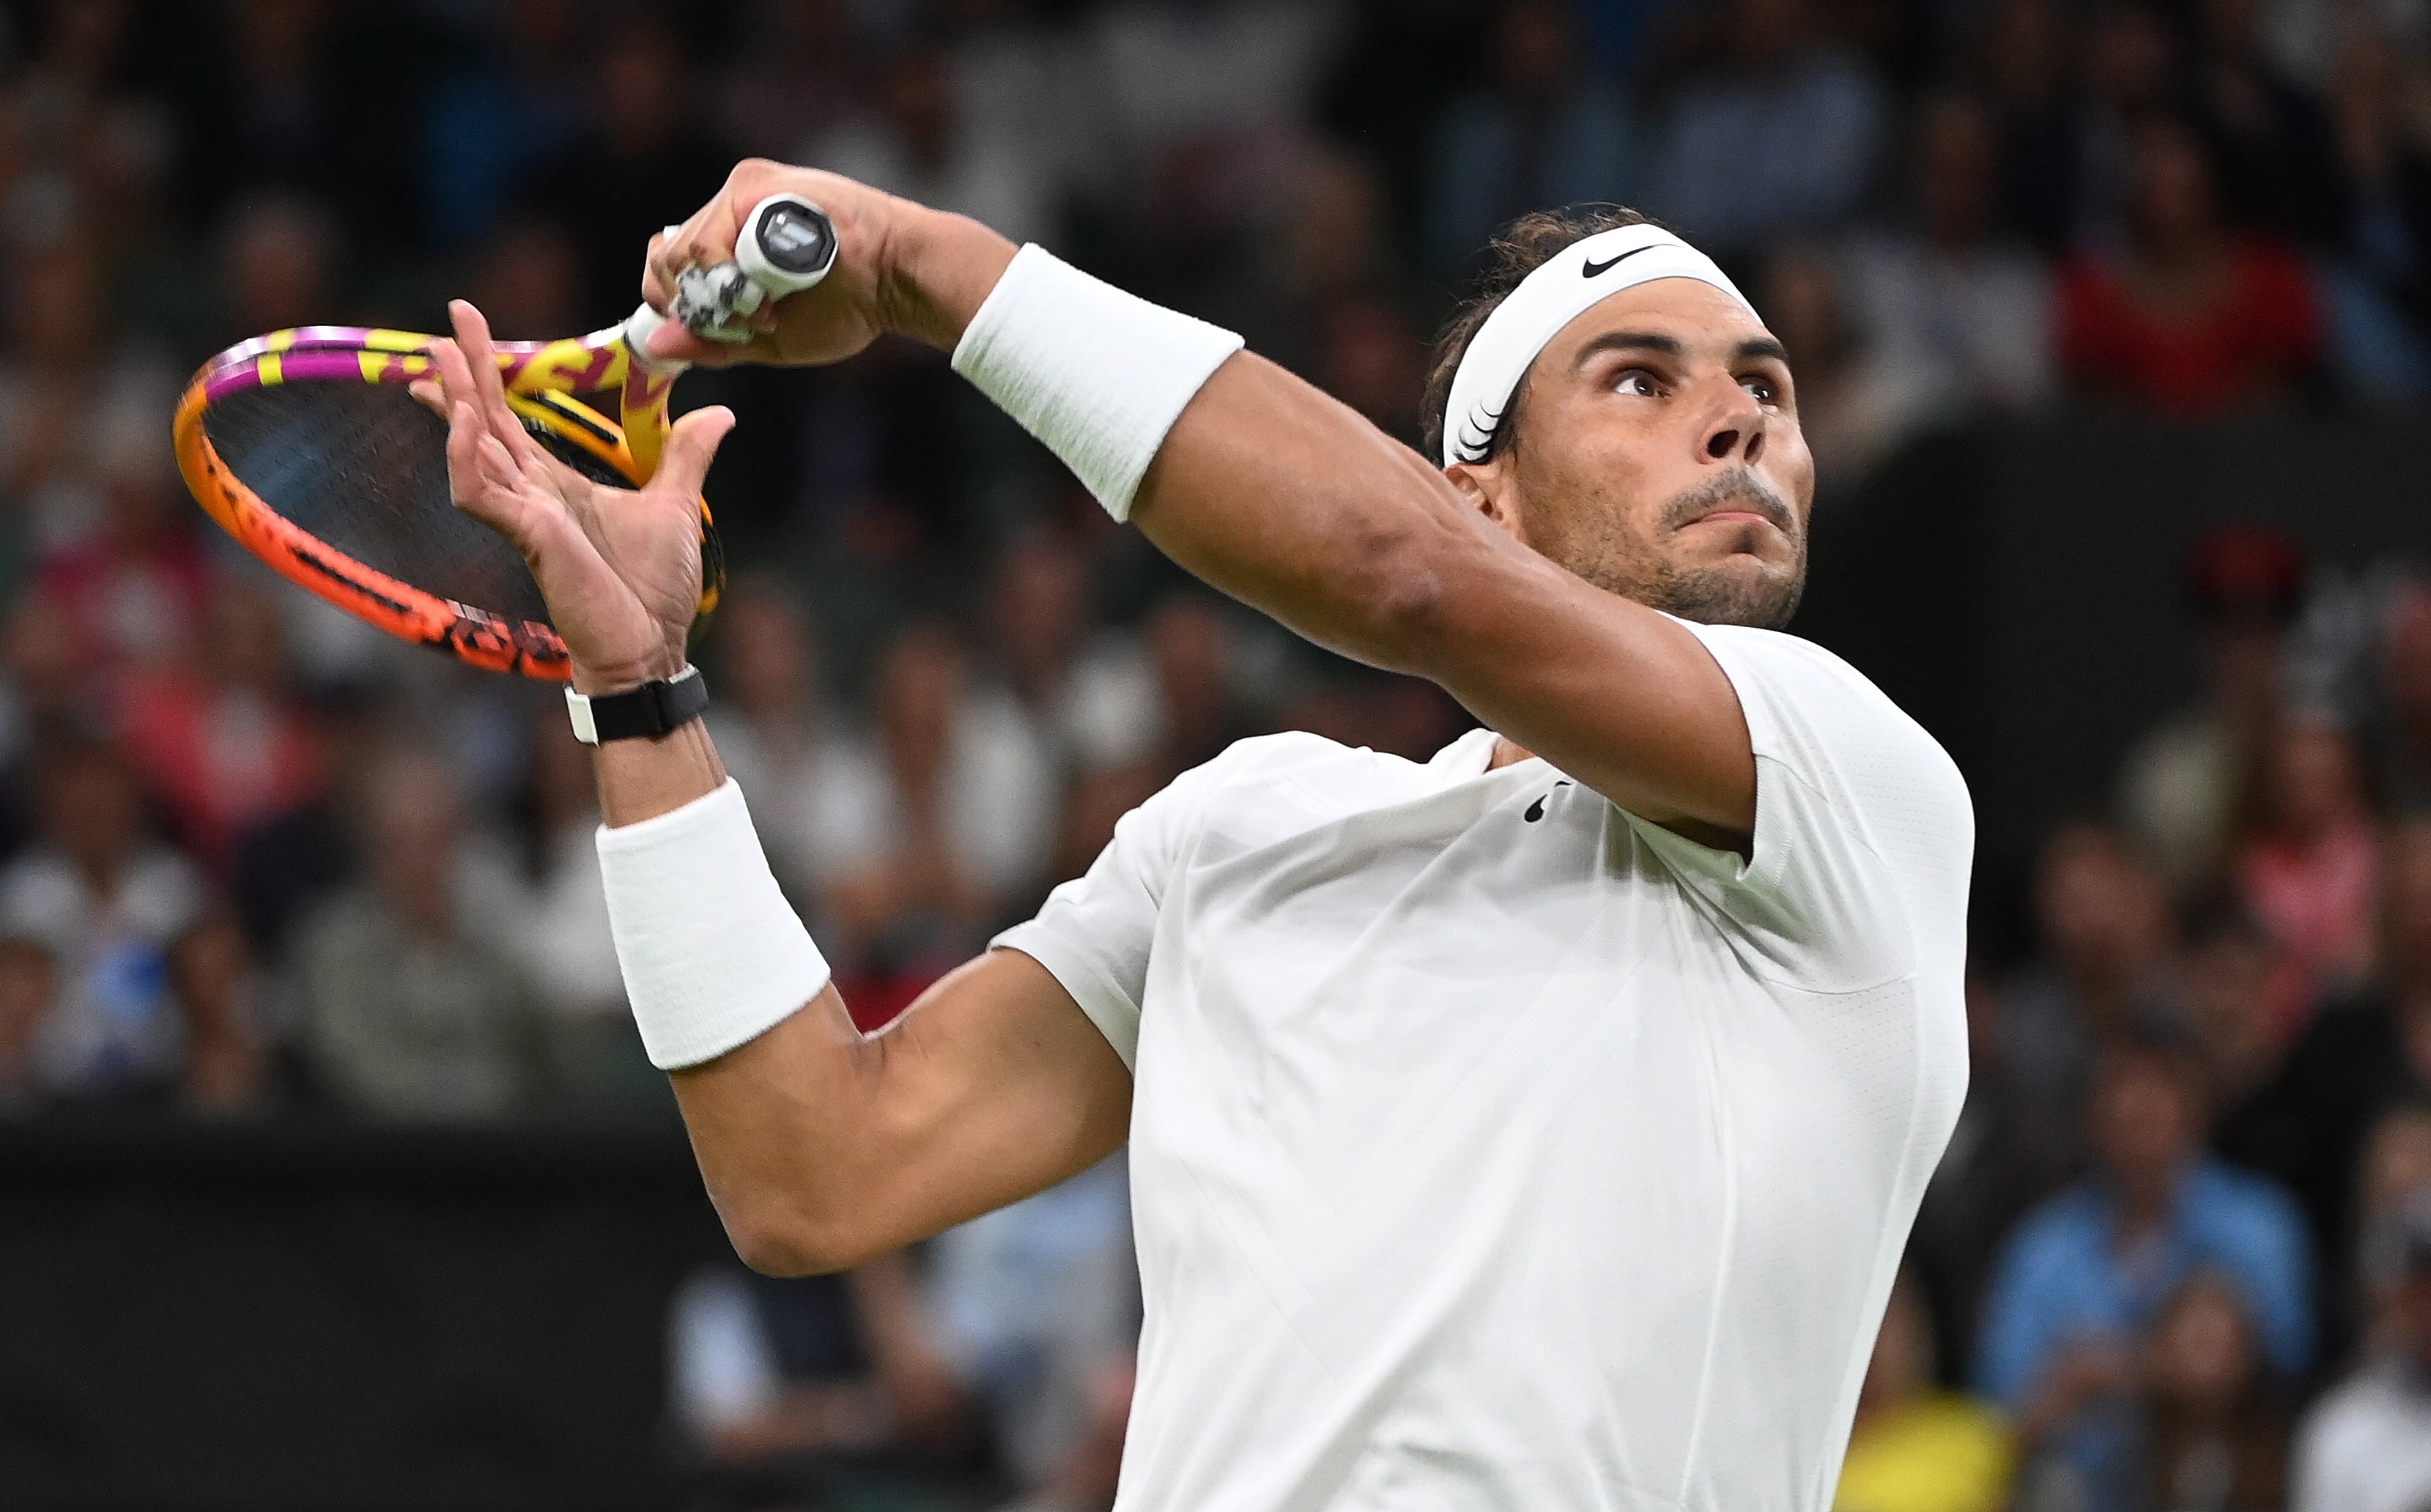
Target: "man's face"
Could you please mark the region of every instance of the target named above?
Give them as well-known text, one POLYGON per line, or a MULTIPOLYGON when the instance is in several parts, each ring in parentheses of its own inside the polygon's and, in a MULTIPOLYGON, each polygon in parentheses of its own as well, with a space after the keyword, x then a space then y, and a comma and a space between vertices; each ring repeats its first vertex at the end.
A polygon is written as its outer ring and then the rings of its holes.
POLYGON ((1522 382, 1511 442, 1489 463, 1454 465, 1450 476, 1518 539, 1598 587, 1695 621, 1779 627, 1789 621, 1802 588, 1815 467, 1800 428, 1786 355, 1752 313, 1718 288, 1691 279, 1667 277, 1617 293, 1573 320, 1539 354, 1522 382))

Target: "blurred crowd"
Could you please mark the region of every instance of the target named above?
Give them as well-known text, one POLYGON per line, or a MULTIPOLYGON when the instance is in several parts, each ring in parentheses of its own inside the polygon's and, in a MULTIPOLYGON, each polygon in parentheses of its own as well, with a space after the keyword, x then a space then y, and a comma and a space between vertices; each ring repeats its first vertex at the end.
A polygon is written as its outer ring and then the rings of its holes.
MULTIPOLYGON (((1719 256, 1791 349, 1828 499, 1921 435, 2077 402, 2177 422, 2431 398, 2431 3, 2382 0, 739 0, 672 8, 565 0, 58 0, 0 6, 0 1104, 20 1118, 259 1117, 672 1123, 625 1013, 595 863, 589 767, 552 696, 387 642, 253 568, 183 498, 166 423, 182 375, 230 341, 308 321, 434 328, 444 297, 470 294, 508 337, 566 336, 629 310, 646 236, 701 204, 744 153, 819 163, 1038 240, 1133 290, 1224 323, 1400 437, 1416 440, 1426 337, 1495 227, 1522 210, 1589 200, 1637 204, 1719 256)), ((2138 744, 2111 804, 2052 835, 2032 889, 2031 948, 1973 983, 1975 1083, 1868 1378, 1841 1504, 1852 1512, 2417 1512, 2431 1502, 2431 584, 2392 568, 2339 579, 2264 531, 2206 538, 2177 585, 2203 627, 2207 684, 2138 744)), ((752 800, 774 866, 873 1029, 1090 859, 1126 808, 1238 736, 1289 726, 1422 758, 1468 723, 1437 691, 1327 658, 1190 585, 925 352, 885 343, 824 373, 696 375, 679 396, 741 414, 711 491, 741 575, 703 643, 717 745, 752 800)), ((1118 1450, 1135 1309, 1119 1166, 845 1278, 702 1274, 670 1319, 674 1412, 713 1497, 750 1505, 874 1485, 905 1504, 1103 1505, 1118 1450)))

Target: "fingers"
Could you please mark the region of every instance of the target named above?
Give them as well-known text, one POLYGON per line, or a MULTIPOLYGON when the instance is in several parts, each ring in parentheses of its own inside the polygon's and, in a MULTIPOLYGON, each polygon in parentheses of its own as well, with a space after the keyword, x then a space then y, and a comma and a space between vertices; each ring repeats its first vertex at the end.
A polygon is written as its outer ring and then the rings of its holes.
POLYGON ((669 230, 652 234, 647 247, 641 288, 642 300, 662 313, 666 313, 672 297, 672 284, 660 276, 658 263, 669 236, 669 230))
POLYGON ((446 448, 451 496, 458 509, 506 535, 521 548, 528 550, 527 502, 511 481, 511 463, 505 470, 510 478, 502 479, 496 455, 498 445, 469 400, 457 399, 449 410, 449 428, 446 448))
POLYGON ((489 431, 506 446, 510 454, 528 464, 537 464, 541 456, 507 400, 503 378, 485 317, 468 300, 450 300, 449 313, 478 411, 489 431))
POLYGON ((765 353, 755 353, 755 348, 768 344, 758 341, 750 344, 733 344, 712 341, 696 334, 679 322, 671 319, 652 334, 647 345, 647 355, 654 359, 679 361, 696 367, 715 368, 754 361, 770 361, 773 346, 765 353))
POLYGON ((668 491, 688 501, 701 494, 706 475, 723 438, 730 431, 736 420, 731 411, 720 405, 687 413, 675 423, 662 452, 660 466, 650 484, 653 491, 668 491))

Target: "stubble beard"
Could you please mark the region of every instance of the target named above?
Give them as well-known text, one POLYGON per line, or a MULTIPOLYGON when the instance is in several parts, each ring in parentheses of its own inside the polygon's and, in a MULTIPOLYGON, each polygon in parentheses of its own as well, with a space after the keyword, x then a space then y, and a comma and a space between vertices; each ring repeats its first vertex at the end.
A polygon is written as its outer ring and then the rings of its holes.
MULTIPOLYGON (((1791 620, 1802 598, 1806 567, 1806 540, 1799 516, 1772 488, 1749 469, 1737 468, 1684 492, 1667 504, 1651 543, 1636 536, 1614 517, 1564 565, 1595 586, 1693 622, 1781 630, 1791 620), (1785 572, 1750 550, 1708 563, 1684 565, 1662 546, 1689 523, 1723 504, 1759 513, 1775 525, 1790 544, 1793 557, 1785 572)), ((1750 523, 1742 529, 1752 534, 1762 528, 1750 523)))

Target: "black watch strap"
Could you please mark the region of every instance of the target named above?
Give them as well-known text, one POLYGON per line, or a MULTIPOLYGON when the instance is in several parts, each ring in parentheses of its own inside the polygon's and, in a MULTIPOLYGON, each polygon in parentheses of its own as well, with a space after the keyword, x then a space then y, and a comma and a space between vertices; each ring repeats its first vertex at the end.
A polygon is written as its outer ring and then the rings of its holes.
POLYGON ((568 687, 565 697, 576 734, 585 745, 629 738, 660 738, 703 714, 709 701, 706 683, 697 667, 688 665, 674 678, 650 681, 623 693, 588 697, 568 687))

